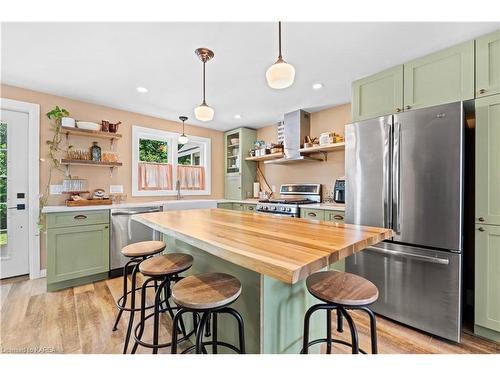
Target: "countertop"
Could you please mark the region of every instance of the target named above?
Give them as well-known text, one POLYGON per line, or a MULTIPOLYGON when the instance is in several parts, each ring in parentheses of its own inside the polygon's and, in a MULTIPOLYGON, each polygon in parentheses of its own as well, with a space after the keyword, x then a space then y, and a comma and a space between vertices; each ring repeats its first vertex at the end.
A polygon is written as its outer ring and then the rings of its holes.
MULTIPOLYGON (((72 212, 77 211, 107 210, 112 209, 142 207, 151 206, 156 207, 163 206, 167 209, 175 209, 176 205, 187 206, 200 203, 204 204, 231 203, 256 204, 258 203, 258 199, 233 200, 225 199, 183 199, 179 200, 170 200, 143 202, 131 202, 118 204, 95 206, 91 206, 69 207, 62 205, 47 206, 43 208, 42 213, 72 212)), ((327 210, 344 211, 346 206, 332 203, 318 203, 316 204, 312 204, 300 205, 301 208, 322 209, 327 210)))
POLYGON ((165 234, 173 237, 232 263, 290 284, 295 283, 311 274, 354 253, 391 237, 393 231, 389 229, 310 220, 269 215, 259 215, 254 213, 219 209, 203 209, 165 212, 134 215, 133 219, 165 234))

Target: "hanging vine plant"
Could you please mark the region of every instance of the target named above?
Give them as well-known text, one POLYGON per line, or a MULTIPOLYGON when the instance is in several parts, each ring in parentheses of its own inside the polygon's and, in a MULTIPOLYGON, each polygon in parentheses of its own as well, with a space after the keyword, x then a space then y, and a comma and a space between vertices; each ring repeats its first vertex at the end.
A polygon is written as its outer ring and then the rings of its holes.
POLYGON ((61 146, 62 141, 61 126, 63 117, 68 117, 70 112, 65 109, 57 106, 46 114, 47 118, 52 121, 51 124, 51 130, 53 131, 53 135, 52 139, 46 141, 48 148, 49 166, 47 182, 43 192, 40 196, 39 202, 40 204, 40 208, 38 224, 40 229, 42 229, 44 225, 44 216, 41 212, 47 203, 49 196, 51 182, 54 172, 59 172, 62 174, 71 178, 71 175, 67 175, 65 170, 61 168, 60 160, 62 152, 66 152, 74 146, 68 145, 66 149, 63 150, 61 146))

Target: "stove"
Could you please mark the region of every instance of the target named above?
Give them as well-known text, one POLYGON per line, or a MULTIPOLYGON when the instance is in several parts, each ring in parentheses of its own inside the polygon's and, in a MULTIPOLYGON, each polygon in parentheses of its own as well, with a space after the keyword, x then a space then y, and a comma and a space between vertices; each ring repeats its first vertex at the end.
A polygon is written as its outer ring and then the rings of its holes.
POLYGON ((282 216, 300 217, 300 205, 317 203, 321 203, 321 184, 284 184, 280 186, 280 197, 272 199, 260 200, 256 208, 257 212, 282 216))

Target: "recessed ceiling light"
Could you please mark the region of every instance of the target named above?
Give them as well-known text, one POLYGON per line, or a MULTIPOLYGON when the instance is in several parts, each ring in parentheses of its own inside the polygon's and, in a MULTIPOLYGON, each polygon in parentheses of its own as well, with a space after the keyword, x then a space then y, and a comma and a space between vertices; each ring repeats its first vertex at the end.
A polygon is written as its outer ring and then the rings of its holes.
POLYGON ((138 86, 140 87, 136 87, 137 92, 142 93, 147 93, 148 91, 148 89, 144 87, 138 86))
POLYGON ((318 90, 322 88, 323 86, 323 84, 321 83, 316 83, 312 85, 312 87, 314 90, 318 90))
POLYGON ((234 117, 236 119, 241 119, 241 115, 237 114, 235 114, 234 117))

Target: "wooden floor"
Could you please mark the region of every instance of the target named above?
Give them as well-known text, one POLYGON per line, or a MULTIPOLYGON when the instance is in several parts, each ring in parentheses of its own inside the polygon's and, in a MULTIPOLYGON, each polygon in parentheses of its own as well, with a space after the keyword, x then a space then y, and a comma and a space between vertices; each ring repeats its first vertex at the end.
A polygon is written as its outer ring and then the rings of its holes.
MULTIPOLYGON (((117 278, 51 293, 46 292, 46 279, 16 280, 12 283, 0 282, 0 352, 5 353, 121 353, 124 334, 128 317, 125 313, 117 331, 113 332, 112 328, 117 311, 114 302, 121 294, 122 278, 117 278)), ((461 344, 455 344, 412 329, 378 316, 377 321, 378 327, 379 353, 421 354, 430 353, 458 354, 463 353, 500 353, 500 344, 478 338, 464 331, 461 344)), ((368 319, 360 313, 354 315, 360 338, 361 347, 369 351, 369 328, 368 319)), ((170 336, 169 331, 170 319, 162 316, 160 341, 169 341, 170 336)), ((349 332, 347 324, 343 334, 338 334, 335 330, 335 313, 333 320, 334 338, 340 335, 349 342, 349 332)), ((334 346, 334 353, 348 353, 348 348, 334 346)), ((151 339, 151 332, 146 329, 145 340, 151 339)), ((138 352, 149 353, 150 349, 141 348, 138 352)), ((168 353, 170 348, 165 348, 159 353, 168 353)))

